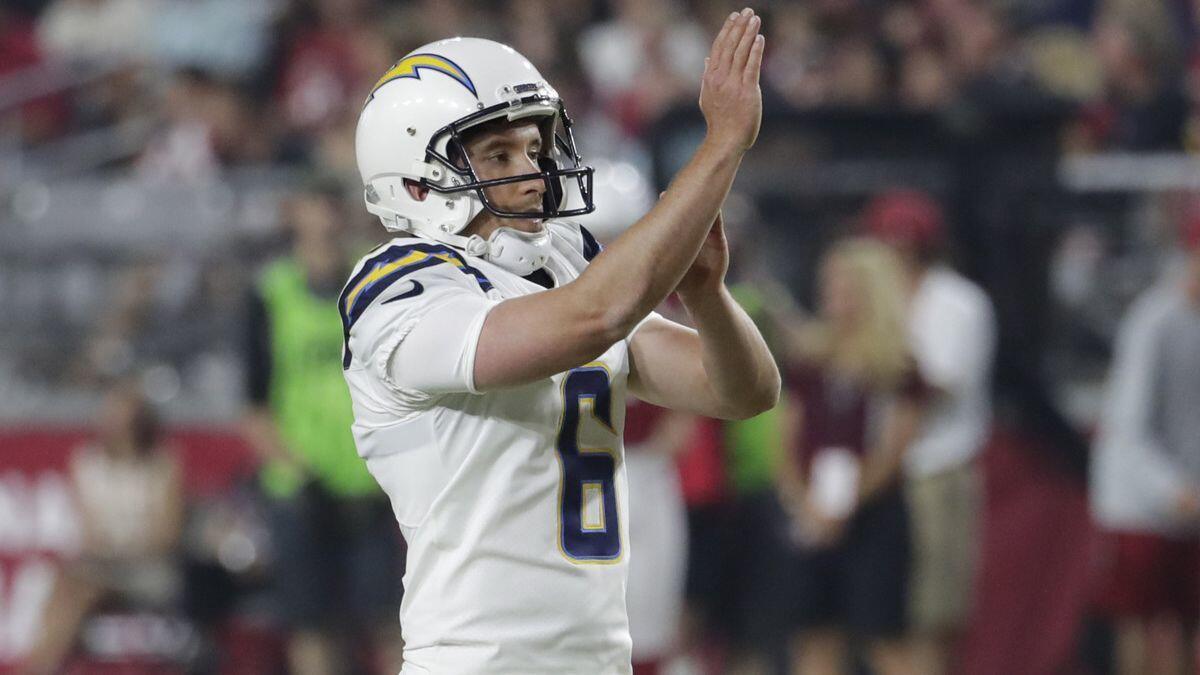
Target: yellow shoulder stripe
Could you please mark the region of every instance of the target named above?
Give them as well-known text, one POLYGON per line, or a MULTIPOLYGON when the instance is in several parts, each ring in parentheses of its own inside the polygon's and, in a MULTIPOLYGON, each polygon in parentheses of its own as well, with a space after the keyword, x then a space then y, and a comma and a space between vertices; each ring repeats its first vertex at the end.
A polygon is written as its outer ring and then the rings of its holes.
POLYGON ((421 251, 413 251, 403 257, 389 263, 376 268, 362 279, 347 295, 346 308, 352 308, 359 295, 373 283, 405 267, 433 258, 446 262, 456 267, 463 267, 463 262, 445 253, 428 253, 421 251))

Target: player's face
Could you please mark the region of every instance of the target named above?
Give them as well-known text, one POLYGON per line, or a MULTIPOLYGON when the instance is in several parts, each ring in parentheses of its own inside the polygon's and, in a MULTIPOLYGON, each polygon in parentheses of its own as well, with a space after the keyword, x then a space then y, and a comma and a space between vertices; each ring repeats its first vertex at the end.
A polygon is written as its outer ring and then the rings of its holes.
MULTIPOLYGON (((538 158, 542 148, 542 135, 534 119, 488 130, 467 142, 466 149, 477 178, 482 181, 504 178, 539 172, 538 158)), ((542 199, 546 186, 542 180, 530 180, 485 188, 486 198, 500 210, 519 212, 542 210, 542 199)), ((513 220, 504 223, 512 227, 528 231, 535 231, 541 227, 538 221, 513 220)))

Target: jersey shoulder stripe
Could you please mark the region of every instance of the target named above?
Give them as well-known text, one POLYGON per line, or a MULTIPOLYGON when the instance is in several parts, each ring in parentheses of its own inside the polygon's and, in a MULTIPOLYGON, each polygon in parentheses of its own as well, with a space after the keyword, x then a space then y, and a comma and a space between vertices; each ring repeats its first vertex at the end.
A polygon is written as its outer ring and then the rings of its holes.
POLYGON ((590 263, 604 248, 587 229, 586 227, 580 226, 580 232, 583 242, 583 254, 585 259, 590 263))
POLYGON ((447 264, 474 278, 480 289, 486 292, 492 289, 492 284, 483 273, 468 264, 461 254, 448 246, 436 244, 417 243, 405 245, 392 245, 368 258, 346 284, 339 298, 338 307, 342 319, 344 338, 343 367, 348 369, 351 358, 349 347, 350 330, 373 302, 388 288, 402 278, 417 271, 438 265, 447 264))

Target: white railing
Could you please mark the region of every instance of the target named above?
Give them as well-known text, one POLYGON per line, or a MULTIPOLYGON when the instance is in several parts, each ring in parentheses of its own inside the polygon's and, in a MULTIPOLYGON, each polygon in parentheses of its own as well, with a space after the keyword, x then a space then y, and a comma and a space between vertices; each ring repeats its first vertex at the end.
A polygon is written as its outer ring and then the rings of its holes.
POLYGON ((112 161, 135 154, 143 148, 148 137, 149 125, 145 119, 81 133, 35 148, 24 148, 21 136, 21 107, 44 97, 66 93, 105 77, 127 66, 119 61, 93 61, 78 63, 54 61, 29 66, 0 78, 0 119, 11 114, 14 123, 0 125, 0 183, 13 183, 28 173, 43 175, 65 175, 85 173, 112 161))
POLYGON ((1064 188, 1072 192, 1154 192, 1172 190, 1200 190, 1200 156, 1172 153, 1143 154, 1111 153, 1107 154, 1065 157, 1059 164, 1058 178, 1064 188))

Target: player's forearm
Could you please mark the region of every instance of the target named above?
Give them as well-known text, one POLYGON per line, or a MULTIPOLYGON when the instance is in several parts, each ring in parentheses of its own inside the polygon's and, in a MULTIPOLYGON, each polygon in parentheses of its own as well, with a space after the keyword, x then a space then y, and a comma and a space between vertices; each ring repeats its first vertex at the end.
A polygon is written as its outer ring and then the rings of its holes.
POLYGON ((623 337, 674 289, 695 258, 730 187, 744 151, 707 138, 654 208, 597 257, 578 280, 583 303, 604 308, 606 324, 623 337))
POLYGON ((725 417, 741 419, 756 415, 772 408, 777 404, 781 385, 780 373, 762 336, 750 318, 732 297, 723 285, 714 292, 681 296, 699 333, 704 370, 714 397, 720 404, 725 417))

